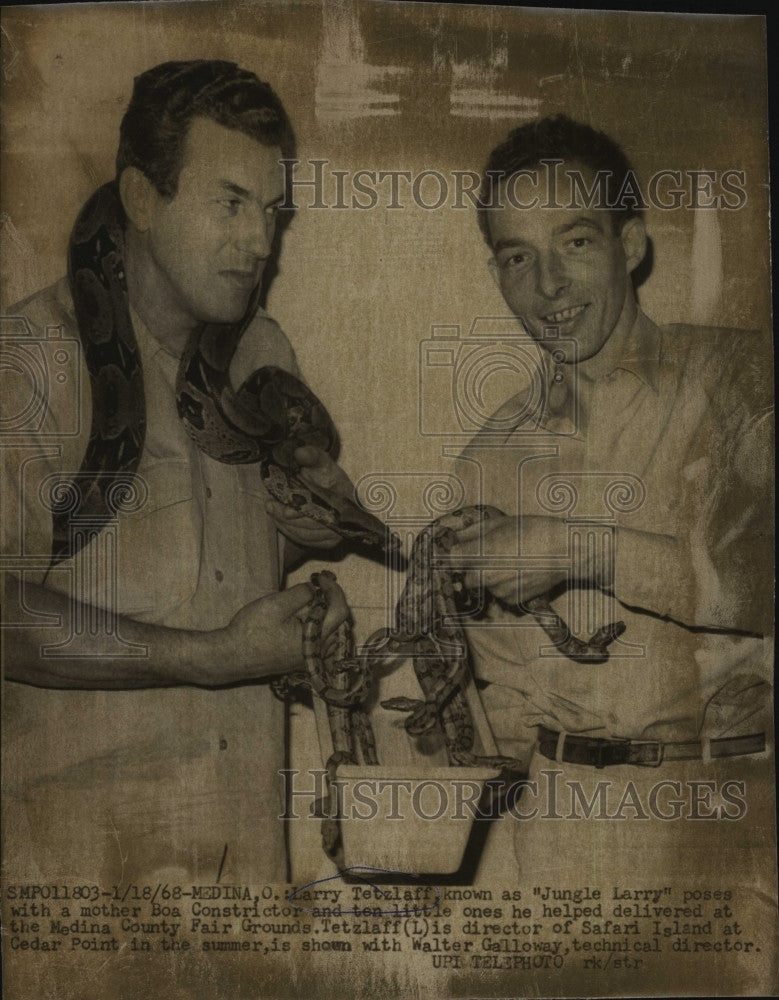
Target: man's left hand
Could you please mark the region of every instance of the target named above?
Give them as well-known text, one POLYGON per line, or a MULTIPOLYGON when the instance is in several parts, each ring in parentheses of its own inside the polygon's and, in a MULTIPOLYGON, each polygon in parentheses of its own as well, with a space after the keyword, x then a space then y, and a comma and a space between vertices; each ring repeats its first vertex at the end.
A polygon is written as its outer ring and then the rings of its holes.
MULTIPOLYGON (((320 522, 289 506, 272 499, 266 503, 266 509, 274 520, 279 531, 300 548, 310 548, 331 549, 343 540, 339 534, 320 522)), ((294 457, 300 467, 299 478, 316 493, 318 488, 351 501, 354 496, 354 487, 348 476, 326 452, 314 446, 305 446, 295 450, 294 457)))
MULTIPOLYGON (((453 570, 464 571, 465 584, 470 590, 482 586, 506 603, 516 605, 544 594, 560 583, 568 579, 567 566, 561 565, 543 566, 544 557, 564 557, 567 550, 567 526, 563 520, 544 516, 511 517, 505 515, 472 525, 457 532, 457 541, 445 558, 453 570), (487 566, 474 567, 474 557, 487 557, 487 566), (541 565, 537 565, 527 557, 536 557, 541 565), (489 557, 495 557, 495 565, 489 566, 489 557)), ((585 576, 595 576, 594 567, 584 567, 585 576)))

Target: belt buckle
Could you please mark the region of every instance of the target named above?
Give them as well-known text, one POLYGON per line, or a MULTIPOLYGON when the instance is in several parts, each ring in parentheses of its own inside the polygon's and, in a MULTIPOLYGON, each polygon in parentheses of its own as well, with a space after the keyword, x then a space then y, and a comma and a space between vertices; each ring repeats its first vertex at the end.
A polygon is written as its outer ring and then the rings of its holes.
POLYGON ((617 765, 626 763, 631 740, 615 738, 616 739, 597 739, 593 748, 595 758, 594 765, 595 769, 603 769, 607 766, 617 765))
POLYGON ((635 761, 636 766, 649 767, 657 768, 662 764, 664 757, 664 745, 662 741, 654 740, 633 740, 631 745, 643 747, 653 747, 655 752, 654 759, 635 761))

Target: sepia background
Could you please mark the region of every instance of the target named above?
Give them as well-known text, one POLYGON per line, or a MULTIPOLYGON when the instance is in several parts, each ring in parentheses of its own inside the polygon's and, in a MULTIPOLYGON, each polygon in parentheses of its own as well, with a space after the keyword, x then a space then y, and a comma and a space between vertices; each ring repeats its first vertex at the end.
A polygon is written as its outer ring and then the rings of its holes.
MULTIPOLYGON (((3 309, 62 276, 68 235, 77 212, 96 187, 112 177, 118 129, 136 74, 167 59, 231 59, 272 83, 290 114, 297 135, 302 179, 312 176, 306 160, 328 160, 327 171, 438 171, 451 181, 454 170, 480 170, 490 150, 515 124, 561 111, 607 132, 625 148, 640 179, 662 170, 744 170, 747 201, 738 211, 706 209, 646 213, 655 259, 640 289, 640 303, 654 321, 770 329, 765 48, 764 24, 760 18, 725 18, 423 4, 238 0, 232 3, 210 2, 9 8, 2 12, 2 188, 0 194, 0 304, 3 309)), ((267 307, 291 340, 306 379, 326 405, 342 435, 341 463, 354 481, 390 480, 398 494, 392 515, 418 525, 431 518, 419 488, 432 477, 451 472, 451 446, 459 440, 451 377, 425 368, 423 345, 437 325, 467 334, 476 317, 504 317, 507 311, 487 271, 488 254, 471 208, 451 208, 452 192, 442 208, 424 211, 402 186, 403 209, 390 209, 387 183, 377 186, 380 204, 370 209, 310 209, 308 189, 300 190, 301 208, 287 232, 267 307), (428 417, 449 436, 430 432, 428 417)), ((353 607, 360 641, 386 621, 394 581, 381 564, 346 555, 335 568, 353 607)), ((311 719, 300 709, 293 720, 294 761, 307 767, 317 752, 311 719)), ((293 842, 293 858, 303 872, 306 858, 317 852, 318 829, 293 842)), ((488 387, 487 413, 506 397, 499 380, 488 387)), ((313 566, 306 564, 294 579, 305 579, 313 566)), ((181 967, 181 983, 194 974, 181 967)))
MULTIPOLYGON (((287 232, 267 304, 293 344, 303 373, 333 417, 342 437, 341 463, 353 480, 390 477, 400 496, 389 516, 427 519, 417 479, 452 469, 443 445, 466 441, 456 417, 450 372, 425 367, 423 344, 435 326, 452 326, 465 338, 477 317, 504 317, 508 312, 486 269, 489 255, 466 196, 455 209, 453 171, 480 170, 489 152, 517 123, 561 111, 608 133, 623 146, 643 182, 659 170, 744 170, 747 201, 741 209, 649 210, 646 218, 655 253, 638 297, 655 323, 683 322, 766 330, 770 327, 765 29, 762 18, 503 8, 481 5, 241 0, 232 3, 102 4, 3 10, 3 78, 0 305, 5 308, 62 276, 69 229, 87 197, 113 174, 118 128, 136 74, 166 59, 216 58, 234 60, 273 84, 289 113, 298 136, 299 179, 313 178, 312 160, 327 160, 325 171, 438 171, 449 181, 449 197, 441 208, 427 211, 414 203, 407 184, 400 186, 401 209, 390 209, 389 181, 377 185, 376 208, 311 209, 311 188, 298 189, 300 209, 287 232)), ((386 605, 384 567, 348 556, 337 571, 356 608, 386 605)), ((485 384, 484 412, 489 413, 509 395, 499 376, 485 384)), ((420 189, 422 200, 434 204, 439 188, 432 182, 420 189)), ((337 200, 332 180, 324 196, 330 206, 337 200)))

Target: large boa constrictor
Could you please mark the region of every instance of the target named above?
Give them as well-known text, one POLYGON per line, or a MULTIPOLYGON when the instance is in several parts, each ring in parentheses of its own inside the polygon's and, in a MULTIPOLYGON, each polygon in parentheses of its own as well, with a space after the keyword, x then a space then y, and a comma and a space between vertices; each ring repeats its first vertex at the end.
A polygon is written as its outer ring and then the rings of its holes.
MULTIPOLYGON (((256 294, 243 320, 234 324, 203 323, 194 328, 181 358, 176 385, 177 408, 186 431, 203 452, 226 464, 257 463, 265 487, 275 499, 322 523, 354 543, 375 550, 396 550, 399 542, 377 518, 348 499, 324 488, 312 489, 301 480, 293 452, 302 445, 314 445, 333 455, 337 447, 337 432, 323 405, 299 379, 275 366, 264 367, 253 373, 237 391, 230 382, 229 369, 233 355, 256 310, 256 294)), ((68 256, 68 275, 92 393, 92 422, 89 441, 80 472, 72 485, 80 491, 75 509, 55 510, 53 563, 74 554, 70 528, 71 519, 88 515, 97 530, 112 517, 109 495, 119 474, 135 475, 143 451, 146 423, 141 359, 130 315, 123 251, 125 218, 115 182, 100 187, 82 209, 72 232, 68 256)), ((79 532, 77 544, 83 544, 85 537, 79 532)))

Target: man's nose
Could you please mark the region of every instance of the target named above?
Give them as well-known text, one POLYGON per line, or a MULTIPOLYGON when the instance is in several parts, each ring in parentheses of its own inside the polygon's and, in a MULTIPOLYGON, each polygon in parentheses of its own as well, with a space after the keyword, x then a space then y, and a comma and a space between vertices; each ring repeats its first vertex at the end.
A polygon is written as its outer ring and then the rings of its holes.
POLYGON ((536 264, 537 270, 537 283, 540 293, 545 297, 551 299, 555 298, 565 291, 570 283, 570 279, 566 271, 564 263, 556 252, 552 251, 538 256, 536 264))
POLYGON ((234 241, 236 248, 241 252, 259 258, 265 258, 269 256, 273 237, 274 226, 272 217, 258 205, 251 205, 246 207, 236 232, 234 241))

